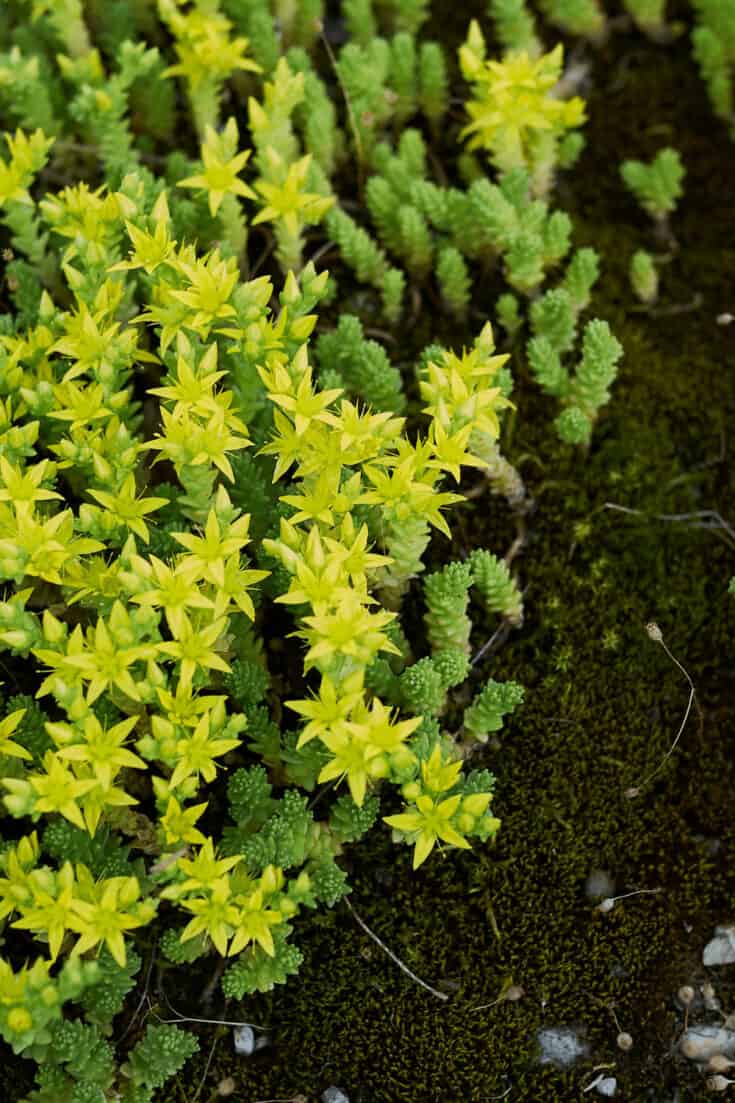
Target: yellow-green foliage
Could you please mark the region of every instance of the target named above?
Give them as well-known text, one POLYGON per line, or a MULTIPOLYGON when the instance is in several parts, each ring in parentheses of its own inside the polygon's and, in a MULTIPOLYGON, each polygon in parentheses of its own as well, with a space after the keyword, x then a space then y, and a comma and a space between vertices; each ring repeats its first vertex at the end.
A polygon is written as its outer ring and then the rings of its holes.
MULTIPOLYGON (((498 445, 502 417, 512 408, 510 371, 484 315, 460 352, 432 344, 413 367, 401 341, 393 364, 374 329, 376 310, 391 329, 426 297, 460 319, 477 317, 475 291, 488 274, 530 298, 571 247, 571 219, 545 201, 556 165, 569 166, 584 104, 552 95, 562 69, 561 47, 533 61, 521 54, 491 61, 475 24, 460 55, 470 86, 468 147, 487 150, 498 176, 484 177, 475 158, 442 166, 450 88, 442 47, 414 37, 429 11, 424 3, 347 8, 357 35, 333 54, 318 43, 322 6, 218 0, 48 4, 12 0, 0 16, 0 109, 8 149, 0 160, 0 224, 9 249, 0 337, 0 641, 12 670, 22 664, 24 694, 8 700, 0 714, 0 796, 14 827, 0 858, 0 917, 6 925, 0 1033, 17 1051, 45 1062, 33 1103, 105 1094, 140 1103, 191 1053, 191 1043, 147 1034, 117 1071, 95 1031, 108 1031, 152 942, 172 964, 216 953, 228 960, 221 987, 230 999, 269 989, 299 970, 292 921, 302 909, 333 905, 349 890, 341 852, 376 824, 422 864, 434 852, 486 842, 499 828, 491 809, 493 776, 464 766, 468 743, 496 730, 523 695, 515 683, 472 688, 472 613, 522 622, 521 592, 499 558, 437 563, 467 468, 521 512, 526 489, 498 445), (423 574, 431 536, 439 540, 423 590, 426 641, 406 639, 401 603, 423 574), (83 1073, 69 1064, 72 1051, 90 1057, 83 1073), (371 288, 356 295, 348 269, 371 288), (18 970, 16 938, 30 960, 18 970), (308 795, 325 786, 315 810, 308 795)), ((567 276, 576 313, 586 308, 591 281, 567 276)))
POLYGON ((178 76, 185 80, 197 130, 201 137, 205 135, 206 127, 216 125, 219 109, 219 102, 224 82, 236 71, 260 72, 259 65, 245 56, 249 41, 243 36, 231 36, 232 24, 218 9, 217 1, 196 0, 189 6, 186 0, 158 0, 158 8, 161 19, 167 24, 175 39, 174 48, 178 58, 177 63, 168 67, 164 75, 171 77, 178 76))
POLYGON ((565 131, 580 126, 585 120, 585 104, 581 98, 561 99, 552 94, 563 72, 563 48, 560 43, 551 52, 534 59, 524 51, 509 53, 502 61, 486 59, 486 45, 479 25, 472 21, 466 41, 458 53, 462 74, 472 87, 473 95, 466 105, 471 121, 461 133, 468 140, 468 148, 486 150, 494 165, 501 171, 522 167, 529 171, 537 193, 545 194, 551 185, 550 175, 558 158, 558 144, 565 131))
MULTIPOLYGON (((55 704, 59 718, 39 723, 46 750, 32 752, 24 743, 26 709, 10 711, 0 727, 4 806, 18 821, 69 825, 72 853, 56 867, 47 862, 34 830, 4 851, 0 879, 1 916, 37 939, 37 971, 47 959, 71 964, 104 947, 119 970, 129 968, 130 939, 156 919, 174 925, 173 954, 217 952, 244 962, 232 985, 270 983, 295 970, 285 941, 298 908, 341 896, 340 839, 290 798, 275 815, 289 825, 291 843, 275 831, 232 850, 200 827, 208 805, 201 788, 223 775, 226 757, 242 750, 249 719, 220 690, 262 601, 271 570, 249 565, 253 550, 283 573, 274 601, 292 607, 311 691, 286 702, 305 723, 292 752, 314 767, 314 782, 346 781, 357 817, 382 781, 402 787, 407 811, 387 819, 399 838, 412 842, 417 866, 439 840, 462 848, 495 832, 489 778, 477 778, 466 794, 459 752, 419 734, 422 716, 399 716, 394 703, 368 688, 367 672, 380 657, 402 656, 394 636, 399 613, 380 605, 375 593, 397 594, 420 570, 430 527, 449 535, 444 511, 461 497, 445 487, 466 466, 483 466, 469 448, 472 434, 497 436, 497 410, 508 404, 492 380, 498 364, 489 324, 471 353, 430 365, 422 389, 429 418, 424 433, 408 439, 403 418, 355 404, 338 388, 319 389, 310 366, 308 340, 317 318, 307 310, 323 294, 327 277, 310 266, 285 280, 278 317, 269 309, 274 289, 268 277, 241 282, 236 257, 177 240, 172 213, 177 196, 133 171, 116 190, 76 183, 35 203, 28 192, 52 145, 43 134, 16 132, 3 165, 2 204, 25 204, 60 249, 59 298, 44 290, 35 325, 0 337, 4 425, 0 438, 0 575, 7 589, 0 607, 2 648, 37 666, 36 697, 55 704), (272 534, 252 549, 249 514, 238 507, 234 465, 253 444, 249 415, 255 414, 259 456, 273 478, 281 509, 265 522, 272 534), (99 874, 93 850, 105 831, 128 837, 137 856, 125 873, 99 874), (157 493, 161 461, 177 476, 179 494, 157 493), (178 522, 167 526, 165 555, 157 515, 174 507, 178 522), (243 966, 266 979, 243 982, 243 966), (157 412, 144 420, 140 401, 157 412)), ((206 129, 201 171, 177 181, 180 187, 204 192, 212 215, 227 201, 254 195, 239 177, 248 155, 237 151, 237 128, 231 119, 221 134, 206 129)), ((255 221, 279 220, 293 238, 331 202, 302 191, 309 157, 293 161, 281 186, 255 180, 265 204, 255 221)), ((0 1030, 19 1050, 53 1044, 16 973, 0 1030)), ((48 1005, 60 1020, 65 992, 51 983, 48 1005)))

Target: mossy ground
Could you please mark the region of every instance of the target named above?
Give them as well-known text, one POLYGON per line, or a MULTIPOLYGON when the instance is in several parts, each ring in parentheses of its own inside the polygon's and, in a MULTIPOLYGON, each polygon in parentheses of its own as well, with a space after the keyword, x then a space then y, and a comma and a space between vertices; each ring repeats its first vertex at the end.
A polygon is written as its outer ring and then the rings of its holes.
MULTIPOLYGON (((476 677, 514 678, 526 685, 526 703, 498 741, 477 759, 498 775, 495 807, 504 824, 494 846, 434 857, 414 875, 408 849, 396 850, 383 830, 355 849, 351 904, 412 970, 450 995, 443 1002, 410 981, 366 935, 343 904, 330 913, 307 916, 297 936, 306 958, 298 977, 270 994, 225 1007, 215 999, 209 1014, 266 1025, 270 1044, 253 1058, 234 1058, 229 1028, 200 1027, 201 1053, 160 1096, 160 1103, 191 1103, 212 1056, 198 1099, 211 1103, 219 1080, 234 1076, 238 1103, 302 1096, 312 1103, 330 1083, 342 1086, 353 1103, 484 1103, 507 1091, 510 1101, 576 1101, 596 1066, 608 1063, 625 1101, 670 1100, 677 1085, 680 1103, 708 1098, 702 1076, 673 1051, 683 1020, 672 999, 679 985, 705 981, 700 954, 715 924, 735 916, 733 703, 735 683, 735 600, 725 594, 735 555, 723 532, 653 517, 710 509, 735 520, 735 473, 730 452, 735 411, 734 329, 716 325, 717 314, 734 308, 732 277, 735 267, 735 146, 713 118, 683 40, 658 48, 635 36, 617 35, 607 47, 589 55, 587 151, 558 197, 575 219, 575 244, 593 244, 603 256, 593 313, 608 320, 626 349, 621 373, 587 454, 559 445, 551 424, 555 411, 516 365, 518 410, 507 452, 522 469, 537 504, 518 571, 525 592, 526 626, 476 670, 476 677), (633 249, 658 247, 650 226, 620 185, 617 166, 625 156, 649 158, 665 143, 680 148, 687 170, 686 196, 672 222, 680 249, 661 269, 661 302, 651 314, 637 309, 626 279, 633 249), (560 1023, 577 1026, 589 1047, 589 1057, 566 1071, 536 1063, 536 1031, 560 1023), (635 800, 624 793, 655 770, 673 740, 687 704, 688 683, 643 627, 655 619, 669 647, 691 674, 704 720, 692 715, 672 756, 635 800), (610 871, 618 893, 659 889, 621 902, 604 916, 584 896, 585 877, 595 868, 610 871), (522 999, 474 1011, 495 999, 509 976, 525 990, 522 999), (635 1043, 627 1055, 618 1050, 612 1010, 635 1043), (608 501, 642 512, 636 516, 603 508, 608 501), (675 313, 696 296, 698 308, 675 313)), ((481 496, 454 513, 455 555, 477 545, 503 550, 513 538, 512 517, 496 499, 481 496)), ((208 976, 196 966, 171 977, 168 998, 178 1011, 202 1017, 198 995, 208 976)), ((711 975, 726 1010, 735 1010, 735 983, 728 968, 711 975)), ((478 624, 473 642, 479 647, 494 626, 478 624)), ((446 544, 435 544, 436 558, 449 558, 446 544)), ((462 10, 460 33, 473 12, 462 10)))

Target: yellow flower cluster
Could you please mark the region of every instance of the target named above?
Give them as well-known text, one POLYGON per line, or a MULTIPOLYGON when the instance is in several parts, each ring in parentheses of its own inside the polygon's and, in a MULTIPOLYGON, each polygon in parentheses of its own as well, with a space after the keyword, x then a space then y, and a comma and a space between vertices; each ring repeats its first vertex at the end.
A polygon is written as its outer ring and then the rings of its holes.
MULTIPOLYGON (((206 937, 231 955, 251 943, 272 954, 271 928, 293 914, 280 869, 270 866, 256 883, 241 864, 218 858, 197 823, 207 805, 192 802, 239 743, 246 718, 227 713, 225 696, 210 691, 214 676, 230 671, 234 618, 255 618, 251 592, 268 572, 251 569, 245 557, 251 519, 234 506, 225 486, 234 476, 231 457, 251 444, 245 413, 248 400, 272 407, 274 431, 260 453, 274 460, 274 480, 290 475, 278 538, 263 543, 290 573, 290 586, 277 600, 295 607, 306 669, 320 678, 316 693, 288 702, 307 722, 298 746, 318 740, 323 758, 320 781, 346 779, 356 805, 378 779, 404 777, 418 766, 408 743, 421 718, 402 719, 366 688, 365 673, 376 657, 398 651, 391 635, 396 614, 379 605, 373 590, 396 594, 419 570, 430 526, 449 534, 443 511, 460 497, 442 488, 442 479, 478 462, 467 446, 472 431, 494 433, 503 398, 493 384, 492 333, 486 331, 479 352, 430 366, 422 391, 431 420, 427 435, 409 441, 401 418, 357 406, 336 389, 319 390, 314 380, 306 343, 316 321, 303 304, 317 301, 327 277, 310 267, 286 279, 277 316, 270 313, 271 281, 240 282, 236 258, 175 241, 165 189, 147 195, 141 179, 132 173, 115 192, 71 187, 37 206, 48 227, 66 242, 62 268, 74 301, 63 310, 44 294, 37 326, 1 340, 13 393, 3 401, 0 422, 0 572, 4 580, 51 583, 84 612, 68 620, 29 609, 30 588, 4 603, 0 639, 20 655, 32 654, 47 670, 37 696, 52 696, 67 718, 44 726, 53 746, 23 774, 3 777, 5 807, 15 816, 58 815, 92 835, 103 821, 135 834, 146 821, 160 853, 171 855, 168 897, 193 915, 183 937, 206 937), (163 558, 147 551, 152 518, 169 500, 145 489, 150 476, 139 460, 148 451, 171 466, 184 490, 176 504, 194 529, 167 533, 177 550, 163 558), (125 770, 140 771, 155 762, 156 825, 130 809, 138 802, 124 786, 125 770), (146 441, 133 385, 135 373, 159 370, 163 376, 146 392, 161 412, 146 441), (95 707, 103 697, 123 714, 120 722, 103 723, 95 707), (76 516, 53 487, 62 478, 81 504, 76 516), (53 460, 35 454, 39 431, 53 460), (251 379, 236 367, 242 358, 256 366, 251 379), (147 348, 146 322, 155 329, 154 352, 147 348), (371 549, 367 516, 381 548, 371 549)), ((92 881, 84 865, 67 863, 55 874, 31 870, 11 905, 29 930, 48 930, 54 956, 69 932, 77 932, 79 954, 104 942, 118 961, 124 960, 124 931, 149 921, 156 908, 140 901, 136 877, 92 881)), ((244 192, 238 181, 244 155, 231 155, 237 135, 231 127, 220 138, 207 130, 204 173, 179 183, 207 190, 213 206, 244 192)), ((282 192, 255 184, 267 205, 262 217, 309 219, 313 196, 304 192, 307 165, 302 158, 286 172, 282 192)), ((0 727, 0 748, 8 758, 25 758, 24 747, 12 738, 22 718, 18 711, 0 727)), ((14 161, 48 145, 42 136, 10 140, 14 161)), ((418 826, 417 856, 428 854, 427 831, 418 826)), ((449 825, 431 836, 454 842, 449 825)))
POLYGON ((554 162, 553 147, 566 130, 580 126, 585 120, 585 102, 580 98, 562 99, 553 92, 560 79, 563 66, 563 47, 560 43, 549 53, 534 59, 524 51, 510 53, 501 61, 486 60, 485 42, 477 22, 472 21, 466 41, 458 53, 463 77, 472 85, 473 97, 465 105, 471 121, 463 130, 461 136, 469 139, 468 149, 486 149, 497 168, 502 171, 525 166, 534 175, 542 167, 541 162, 554 162))
POLYGON ((10 926, 44 935, 48 943, 51 962, 56 961, 68 932, 78 936, 70 954, 75 958, 104 943, 117 963, 124 967, 126 959, 124 932, 150 923, 158 909, 154 900, 140 900, 141 889, 137 877, 111 877, 95 879, 85 864, 65 862, 57 872, 46 866, 38 866, 39 843, 35 832, 22 838, 0 857, 0 918, 18 912, 20 916, 10 926))
POLYGON ((406 742, 420 724, 420 718, 398 721, 375 695, 370 699, 365 687, 365 671, 379 654, 398 653, 388 633, 395 614, 378 607, 369 590, 395 568, 392 558, 369 551, 367 526, 357 524, 353 511, 362 506, 374 506, 385 526, 388 551, 415 522, 449 533, 442 510, 460 497, 438 487, 445 472, 458 479, 461 465, 482 465, 466 448, 471 431, 496 432, 496 410, 506 403, 489 382, 503 357, 487 359, 493 336, 488 327, 478 348, 462 360, 449 356, 445 366, 432 365, 423 392, 433 416, 429 436, 412 444, 402 435, 404 419, 360 409, 333 390, 319 392, 314 385, 305 345, 290 362, 259 371, 275 407, 275 436, 261 451, 276 456, 276 479, 293 467, 298 491, 281 497, 296 513, 281 522, 279 539, 266 541, 266 547, 293 575, 288 592, 276 600, 306 609, 297 634, 307 645, 305 669, 317 668, 321 681, 316 697, 289 701, 289 706, 309 721, 300 738, 300 745, 318 737, 329 756, 319 776, 320 782, 346 777, 354 801, 361 806, 370 782, 403 771, 415 760, 406 742))
POLYGON ((18 129, 14 137, 6 133, 5 138, 10 155, 9 161, 0 158, 0 207, 9 201, 31 202, 27 190, 33 178, 46 162, 48 152, 52 144, 52 140, 45 137, 41 130, 37 130, 30 136, 18 129))

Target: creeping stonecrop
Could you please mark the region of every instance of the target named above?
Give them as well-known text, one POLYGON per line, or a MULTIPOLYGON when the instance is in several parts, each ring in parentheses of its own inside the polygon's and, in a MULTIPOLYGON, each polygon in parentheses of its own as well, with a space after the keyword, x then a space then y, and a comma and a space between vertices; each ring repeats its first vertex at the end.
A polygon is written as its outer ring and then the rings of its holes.
POLYGON ((449 71, 441 43, 415 38, 429 11, 425 2, 341 5, 350 38, 332 57, 321 49, 319 3, 277 3, 277 23, 266 0, 116 0, 108 25, 100 2, 12 0, 0 16, 0 228, 6 266, 0 321, 0 647, 8 674, 0 722, 0 798, 12 823, 0 851, 0 1037, 41 1066, 28 1103, 113 1099, 147 1103, 197 1046, 192 1037, 169 1024, 152 1027, 115 1063, 113 1022, 151 954, 181 965, 216 954, 225 960, 221 989, 232 1000, 284 983, 300 968, 293 921, 307 910, 335 905, 349 890, 342 852, 371 830, 392 834, 414 865, 487 842, 500 827, 492 811, 493 775, 466 760, 523 700, 519 684, 482 679, 472 631, 500 618, 507 630, 523 622, 523 599, 509 559, 472 547, 460 562, 440 562, 465 477, 506 500, 518 520, 531 504, 520 475, 500 449, 503 421, 516 416, 509 356, 483 313, 474 332, 478 290, 491 270, 504 287, 496 312, 509 341, 527 329, 526 357, 541 387, 561 403, 562 438, 586 445, 613 378, 620 349, 602 321, 586 321, 577 368, 568 361, 599 267, 593 249, 572 249, 572 220, 549 199, 556 168, 569 168, 582 148, 583 101, 561 96, 562 48, 544 54, 533 34, 522 51, 491 59, 475 23, 460 54, 470 120, 462 134, 444 124, 450 105, 449 71), (458 348, 435 343, 391 361, 391 331, 426 300, 452 317, 458 348), (424 619, 403 615, 408 595, 424 619), (469 150, 487 152, 489 175, 469 150), (563 262, 558 287, 543 286, 563 262))

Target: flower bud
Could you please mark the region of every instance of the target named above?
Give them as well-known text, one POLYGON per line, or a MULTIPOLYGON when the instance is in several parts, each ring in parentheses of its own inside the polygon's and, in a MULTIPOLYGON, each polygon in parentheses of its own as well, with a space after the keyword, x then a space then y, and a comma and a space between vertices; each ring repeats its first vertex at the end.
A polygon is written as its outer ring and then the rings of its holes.
POLYGON ((421 792, 421 785, 416 781, 411 781, 402 786, 401 792, 406 801, 415 801, 421 792))
POLYGON ((375 778, 381 778, 386 776, 389 771, 388 761, 384 755, 378 755, 369 762, 367 766, 367 771, 370 777, 375 778))

